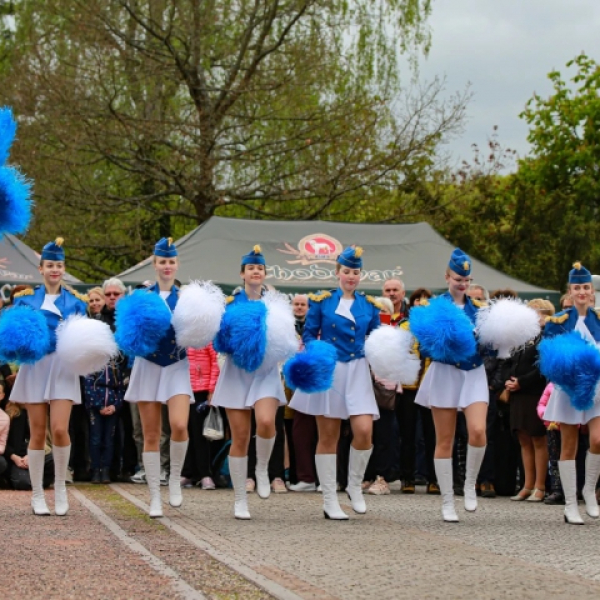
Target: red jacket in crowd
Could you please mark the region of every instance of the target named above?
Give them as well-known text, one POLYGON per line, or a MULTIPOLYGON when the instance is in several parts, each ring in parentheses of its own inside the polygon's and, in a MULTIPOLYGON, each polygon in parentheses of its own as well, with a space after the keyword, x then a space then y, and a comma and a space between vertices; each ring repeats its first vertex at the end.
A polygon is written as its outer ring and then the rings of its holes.
POLYGON ((218 376, 220 371, 217 359, 217 355, 211 343, 205 349, 195 349, 191 348, 187 350, 187 354, 190 365, 190 378, 193 391, 204 391, 213 392, 215 388, 218 376))

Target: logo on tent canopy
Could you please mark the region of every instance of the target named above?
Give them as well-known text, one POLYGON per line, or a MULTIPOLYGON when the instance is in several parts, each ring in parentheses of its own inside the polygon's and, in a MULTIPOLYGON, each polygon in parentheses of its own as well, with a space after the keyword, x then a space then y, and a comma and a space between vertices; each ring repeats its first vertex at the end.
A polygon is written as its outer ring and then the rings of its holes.
POLYGON ((293 264, 310 265, 317 262, 335 264, 337 256, 342 252, 343 246, 338 240, 326 234, 318 233, 314 233, 306 236, 299 241, 297 249, 288 243, 284 244, 286 249, 278 249, 278 251, 284 254, 290 255, 295 260, 287 260, 287 264, 293 264))

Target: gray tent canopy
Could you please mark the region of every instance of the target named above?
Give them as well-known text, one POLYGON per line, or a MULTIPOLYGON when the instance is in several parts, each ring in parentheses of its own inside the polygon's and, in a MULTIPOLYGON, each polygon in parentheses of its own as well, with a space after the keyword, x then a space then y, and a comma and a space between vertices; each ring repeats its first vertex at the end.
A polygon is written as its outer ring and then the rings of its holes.
MULTIPOLYGON (((242 282, 239 275, 241 256, 249 252, 255 244, 260 244, 267 263, 267 283, 284 292, 307 292, 336 287, 335 259, 344 247, 355 244, 364 248, 364 268, 360 289, 378 294, 387 278, 401 278, 409 291, 423 286, 437 292, 446 289, 444 276, 450 255, 454 247, 427 223, 405 224, 362 224, 321 221, 266 221, 213 217, 176 242, 181 263, 177 277, 184 283, 193 279, 212 280, 228 292, 242 282)), ((472 273, 475 281, 488 289, 512 288, 525 298, 542 297, 557 302, 558 292, 540 288, 511 277, 473 258, 472 273)), ((133 285, 156 278, 153 267, 149 258, 118 275, 125 283, 133 285)))
MULTIPOLYGON (((43 279, 38 269, 40 261, 40 255, 31 248, 12 235, 6 233, 0 240, 0 284, 2 287, 2 297, 7 298, 6 290, 10 291, 14 285, 23 284, 35 285, 43 283, 43 279)), ((81 284, 80 280, 66 273, 63 279, 70 284, 81 284)))

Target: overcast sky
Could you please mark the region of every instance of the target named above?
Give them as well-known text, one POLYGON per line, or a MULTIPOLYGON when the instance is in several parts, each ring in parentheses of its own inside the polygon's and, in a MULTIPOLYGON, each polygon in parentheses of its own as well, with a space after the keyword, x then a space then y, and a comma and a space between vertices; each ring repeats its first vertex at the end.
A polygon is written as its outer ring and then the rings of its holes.
POLYGON ((455 160, 472 157, 471 144, 485 145, 494 125, 498 125, 500 142, 524 155, 528 153, 527 126, 518 116, 534 92, 547 96, 552 89, 546 74, 554 68, 568 74, 564 65, 582 51, 600 63, 600 0, 434 0, 430 22, 432 29, 432 47, 428 57, 420 61, 421 78, 428 79, 436 75, 446 75, 448 92, 462 89, 469 82, 474 96, 468 109, 468 122, 464 134, 448 146, 455 160))

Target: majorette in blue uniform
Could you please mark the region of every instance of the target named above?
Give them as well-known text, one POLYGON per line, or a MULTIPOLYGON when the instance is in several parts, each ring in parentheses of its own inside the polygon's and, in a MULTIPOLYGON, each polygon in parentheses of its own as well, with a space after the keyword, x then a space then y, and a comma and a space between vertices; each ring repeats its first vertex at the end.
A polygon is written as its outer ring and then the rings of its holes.
MULTIPOLYGON (((157 402, 166 403, 173 396, 182 394, 190 396, 190 403, 193 403, 193 392, 191 388, 186 350, 177 346, 175 331, 172 325, 161 339, 157 351, 144 357, 136 357, 134 363, 125 400, 129 402, 157 402)), ((169 292, 161 292, 158 282, 148 288, 148 293, 159 294, 173 313, 178 301, 179 288, 174 284, 169 292)), ((158 257, 173 258, 178 256, 177 249, 170 238, 163 238, 155 245, 154 256, 158 257)))
MULTIPOLYGON (((588 515, 597 519, 600 515, 595 492, 600 472, 600 448, 597 441, 600 428, 600 399, 597 394, 593 406, 587 410, 578 410, 572 405, 566 392, 555 384, 544 413, 544 420, 561 423, 561 432, 566 435, 567 426, 578 426, 587 424, 590 430, 590 448, 586 456, 585 483, 582 491, 588 515)), ((552 316, 547 318, 543 333, 544 338, 563 335, 575 331, 579 332, 584 339, 600 347, 600 319, 596 310, 588 308, 584 315, 580 315, 576 306, 572 306, 552 316)), ((572 456, 565 460, 564 451, 558 463, 562 485, 565 497, 565 506, 564 517, 566 522, 573 524, 583 524, 577 505, 577 480, 575 458, 576 448, 572 456)), ((593 290, 591 272, 577 261, 569 274, 569 287, 576 285, 585 285, 588 292, 593 290)), ((579 436, 577 428, 571 435, 579 436)), ((577 364, 572 367, 577 370, 577 364)))
MULTIPOLYGON (((79 377, 65 367, 55 351, 56 345, 56 329, 62 321, 72 315, 86 315, 86 298, 61 286, 58 295, 48 295, 44 284, 33 290, 25 290, 15 295, 14 306, 28 306, 42 312, 51 334, 50 353, 35 363, 22 365, 18 373, 11 395, 12 401, 27 405, 51 403, 50 411, 52 415, 52 401, 70 401, 76 404, 81 404, 81 394, 79 377)), ((55 474, 55 513, 62 516, 67 513, 69 506, 65 483, 71 448, 70 440, 67 445, 58 446, 54 439, 52 450, 55 474)), ((28 453, 30 477, 32 486, 32 508, 35 515, 46 515, 50 514, 46 504, 42 485, 44 468, 45 453, 43 449, 29 449, 28 453)), ((50 242, 43 247, 40 261, 65 262, 65 256, 62 238, 57 238, 54 242, 50 242)), ((64 415, 61 410, 61 417, 66 418, 64 425, 68 429, 69 414, 64 415)))
MULTIPOLYGON (((27 306, 41 311, 47 322, 51 335, 50 352, 41 360, 33 364, 22 365, 17 376, 11 395, 11 400, 24 404, 35 404, 58 399, 68 399, 77 404, 81 404, 81 395, 78 375, 64 371, 55 353, 56 345, 56 330, 61 322, 72 315, 86 315, 86 297, 61 286, 59 295, 48 295, 43 284, 32 290, 28 289, 16 294, 14 300, 14 306, 27 306)), ((62 237, 43 246, 41 260, 64 262, 65 257, 62 237)))
MULTIPOLYGON (((425 407, 460 410, 465 409, 475 403, 489 403, 489 393, 487 379, 481 356, 475 354, 467 360, 456 363, 432 361, 418 390, 415 402, 425 407)), ((442 497, 442 515, 444 520, 450 522, 458 521, 454 505, 452 458, 435 458, 434 464, 442 497)), ((466 510, 473 511, 478 507, 475 489, 476 480, 485 454, 486 446, 475 446, 469 443, 467 450, 467 460, 464 493, 466 510)), ((449 270, 448 277, 453 273, 462 278, 468 278, 471 273, 471 258, 457 247, 451 255, 448 266, 449 270)), ((474 327, 478 310, 483 304, 473 300, 465 293, 463 299, 465 304, 456 306, 463 309, 474 327)), ((443 295, 454 301, 449 291, 443 295)))
MULTIPOLYGON (((328 391, 310 394, 296 390, 289 407, 302 413, 334 419, 347 419, 354 416, 368 415, 375 419, 380 418, 364 349, 366 337, 380 325, 380 305, 371 297, 355 290, 352 298, 344 298, 344 291, 340 288, 331 291, 309 295, 309 306, 303 334, 305 344, 318 339, 336 347, 337 355, 333 384, 328 391)), ((340 508, 336 494, 336 454, 316 454, 316 464, 323 495, 325 517, 343 521, 349 517, 340 508)), ((357 450, 351 445, 347 489, 354 511, 361 514, 367 510, 361 488, 364 474, 373 448, 357 450)), ((362 270, 362 248, 350 247, 344 250, 337 259, 340 269, 346 268, 354 270, 362 270)))
MULTIPOLYGON (((255 371, 249 372, 235 365, 232 355, 227 354, 219 375, 211 403, 214 406, 224 407, 227 411, 236 410, 250 411, 261 400, 275 399, 280 406, 285 405, 286 400, 279 368, 277 364, 267 367, 261 367, 255 371)), ((235 496, 234 511, 235 518, 244 520, 251 519, 247 504, 246 485, 248 474, 248 454, 244 456, 229 456, 230 473, 235 496)), ((275 436, 268 438, 260 435, 257 427, 256 442, 256 466, 255 473, 257 494, 264 499, 269 497, 271 490, 268 472, 268 465, 275 441, 275 436)), ((237 289, 226 301, 227 305, 226 311, 243 305, 261 302, 267 291, 263 285, 260 291, 260 298, 252 299, 248 297, 244 288, 237 289)), ((244 274, 247 265, 260 265, 266 270, 266 261, 259 246, 255 245, 252 251, 241 257, 241 269, 244 274)), ((268 412, 274 407, 270 404, 263 404, 260 409, 268 412)), ((218 343, 219 334, 215 341, 215 350, 221 351, 218 343)), ((250 419, 247 423, 248 439, 250 432, 250 419)), ((236 432, 232 431, 233 442, 236 443, 236 432)), ((274 425, 276 411, 273 411, 272 417, 274 425)))
MULTIPOLYGON (((189 363, 185 349, 177 346, 174 329, 172 324, 160 340, 157 350, 148 356, 135 358, 127 391, 124 398, 131 403, 146 402, 168 404, 175 396, 188 396, 189 404, 193 403, 194 398, 190 380, 189 363)), ((182 497, 180 482, 182 469, 188 445, 188 440, 178 441, 170 439, 169 503, 174 507, 182 506, 182 497)), ((151 499, 149 514, 152 518, 162 516, 162 505, 160 491, 160 451, 145 451, 142 455, 145 472, 151 499)), ((167 291, 161 291, 158 282, 148 289, 147 293, 160 295, 172 312, 177 305, 179 289, 175 284, 167 291)), ((174 258, 179 255, 171 238, 163 238, 155 244, 154 256, 158 258, 174 258)), ((175 407, 169 410, 172 425, 172 411, 175 407)))

